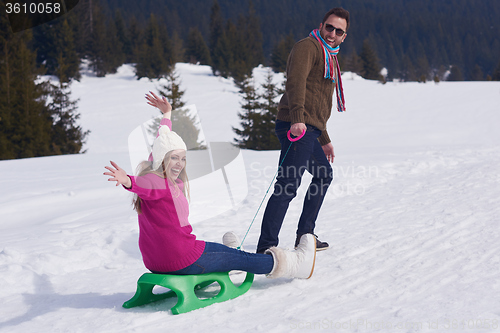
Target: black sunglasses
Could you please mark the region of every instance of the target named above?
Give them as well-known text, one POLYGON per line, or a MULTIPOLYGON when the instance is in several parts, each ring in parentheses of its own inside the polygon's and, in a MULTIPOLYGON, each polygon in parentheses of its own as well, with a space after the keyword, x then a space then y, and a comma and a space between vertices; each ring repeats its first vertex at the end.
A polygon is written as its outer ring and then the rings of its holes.
POLYGON ((329 32, 331 32, 335 30, 335 34, 340 37, 344 35, 346 33, 342 29, 336 28, 330 24, 326 24, 325 26, 325 30, 329 32))

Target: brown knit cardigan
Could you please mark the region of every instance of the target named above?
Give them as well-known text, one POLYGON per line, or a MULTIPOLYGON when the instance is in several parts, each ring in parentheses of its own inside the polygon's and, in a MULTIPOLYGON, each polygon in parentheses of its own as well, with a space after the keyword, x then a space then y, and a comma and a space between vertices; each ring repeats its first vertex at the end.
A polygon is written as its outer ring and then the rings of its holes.
POLYGON ((304 123, 312 125, 323 131, 321 135, 318 139, 322 146, 331 142, 326 129, 326 124, 331 114, 333 93, 335 88, 334 82, 330 79, 324 79, 324 61, 323 52, 320 43, 314 38, 308 37, 301 40, 295 44, 288 58, 286 74, 287 75, 286 90, 279 103, 277 119, 293 123, 304 123))

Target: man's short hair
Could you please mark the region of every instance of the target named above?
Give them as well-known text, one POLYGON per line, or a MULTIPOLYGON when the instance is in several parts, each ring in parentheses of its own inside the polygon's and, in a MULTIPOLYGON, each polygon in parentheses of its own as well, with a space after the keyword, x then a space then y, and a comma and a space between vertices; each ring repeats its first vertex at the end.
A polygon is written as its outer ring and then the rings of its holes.
POLYGON ((322 24, 324 24, 328 18, 329 16, 334 15, 341 18, 345 19, 347 24, 346 30, 348 30, 350 22, 349 21, 349 12, 341 7, 337 7, 328 11, 325 15, 323 19, 322 24))

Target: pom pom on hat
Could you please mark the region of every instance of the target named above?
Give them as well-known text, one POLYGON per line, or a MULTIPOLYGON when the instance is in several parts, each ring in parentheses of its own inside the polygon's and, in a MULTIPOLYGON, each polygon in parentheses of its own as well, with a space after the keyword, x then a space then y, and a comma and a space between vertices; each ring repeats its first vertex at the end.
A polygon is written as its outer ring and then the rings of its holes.
POLYGON ((159 168, 164 158, 167 153, 173 150, 177 150, 181 149, 183 150, 187 150, 186 145, 180 136, 176 133, 170 130, 169 126, 161 126, 159 130, 159 136, 154 140, 152 152, 153 162, 153 169, 155 170, 159 168))

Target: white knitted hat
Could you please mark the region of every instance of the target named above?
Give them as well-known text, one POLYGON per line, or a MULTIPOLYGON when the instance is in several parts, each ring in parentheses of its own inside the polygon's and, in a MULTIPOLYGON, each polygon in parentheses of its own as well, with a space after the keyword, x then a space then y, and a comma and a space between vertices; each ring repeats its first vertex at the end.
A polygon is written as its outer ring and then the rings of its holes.
POLYGON ((153 171, 159 168, 166 154, 171 151, 180 149, 187 150, 186 145, 180 136, 174 132, 170 130, 168 126, 164 125, 159 128, 159 133, 158 137, 154 140, 152 152, 153 162, 153 171))

